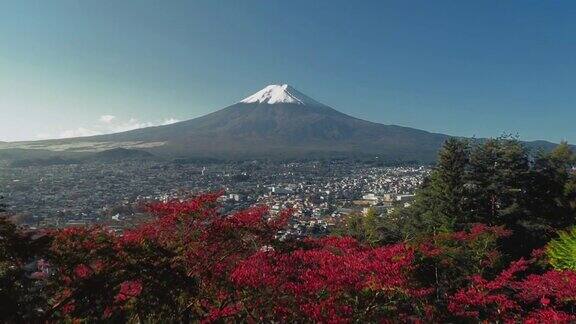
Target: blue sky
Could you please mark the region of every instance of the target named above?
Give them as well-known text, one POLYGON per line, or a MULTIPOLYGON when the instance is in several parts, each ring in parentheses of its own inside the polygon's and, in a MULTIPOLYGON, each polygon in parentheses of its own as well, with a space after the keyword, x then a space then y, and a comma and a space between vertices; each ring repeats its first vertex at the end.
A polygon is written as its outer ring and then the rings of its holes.
POLYGON ((19 140, 94 134, 165 123, 197 117, 236 102, 271 83, 288 83, 310 96, 341 111, 357 117, 387 124, 395 124, 455 135, 485 137, 517 132, 523 139, 567 140, 576 143, 576 2, 535 0, 501 1, 426 0, 370 1, 251 0, 245 1, 57 1, 18 1, 0 1, 0 140, 19 140))

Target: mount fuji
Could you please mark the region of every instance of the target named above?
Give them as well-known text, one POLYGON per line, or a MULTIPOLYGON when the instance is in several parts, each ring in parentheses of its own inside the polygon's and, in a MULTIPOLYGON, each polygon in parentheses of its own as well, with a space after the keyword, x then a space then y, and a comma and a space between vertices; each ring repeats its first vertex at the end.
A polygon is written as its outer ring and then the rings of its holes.
MULTIPOLYGON (((123 148, 128 155, 131 150, 142 150, 161 157, 178 158, 254 159, 259 158, 284 159, 326 158, 378 158, 382 161, 404 162, 408 161, 429 162, 435 161, 438 149, 449 136, 401 126, 380 124, 356 118, 340 112, 307 96, 290 86, 285 84, 267 86, 261 90, 230 106, 198 118, 163 126, 143 128, 122 133, 76 138, 30 142, 0 143, 0 156, 3 151, 26 150, 42 150, 37 152, 50 152, 63 155, 80 154, 123 148)), ((540 142, 544 147, 552 143, 540 142)))

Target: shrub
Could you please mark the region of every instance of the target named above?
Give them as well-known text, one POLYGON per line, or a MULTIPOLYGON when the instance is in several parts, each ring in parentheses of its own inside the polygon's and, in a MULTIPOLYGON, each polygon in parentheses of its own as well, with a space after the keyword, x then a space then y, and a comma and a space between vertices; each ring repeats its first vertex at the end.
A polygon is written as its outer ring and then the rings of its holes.
POLYGON ((576 271, 576 227, 574 227, 567 231, 559 231, 559 237, 551 241, 548 245, 546 249, 550 264, 557 269, 568 269, 576 271))

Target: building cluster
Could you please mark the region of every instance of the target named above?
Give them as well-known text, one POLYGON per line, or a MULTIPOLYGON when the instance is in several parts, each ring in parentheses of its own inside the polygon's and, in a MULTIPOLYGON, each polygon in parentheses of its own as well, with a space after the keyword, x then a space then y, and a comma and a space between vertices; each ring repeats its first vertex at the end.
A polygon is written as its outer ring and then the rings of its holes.
POLYGON ((119 231, 149 219, 143 206, 151 201, 177 199, 184 199, 200 192, 223 191, 220 200, 224 214, 262 203, 269 207, 272 215, 290 207, 294 216, 285 235, 322 235, 344 217, 354 213, 361 214, 372 210, 379 215, 386 215, 396 208, 410 204, 415 191, 430 171, 426 166, 406 166, 388 167, 349 161, 312 161, 287 163, 255 161, 227 163, 184 163, 153 161, 125 161, 110 163, 88 163, 61 165, 18 167, 0 165, 0 195, 4 196, 13 218, 21 224, 36 228, 96 224, 103 224, 119 231))

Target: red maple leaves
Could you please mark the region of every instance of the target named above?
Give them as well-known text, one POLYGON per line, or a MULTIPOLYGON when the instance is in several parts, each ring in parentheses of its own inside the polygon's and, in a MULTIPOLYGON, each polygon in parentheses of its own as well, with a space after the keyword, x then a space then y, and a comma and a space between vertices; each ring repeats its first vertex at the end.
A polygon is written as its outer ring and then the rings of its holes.
POLYGON ((572 310, 576 300, 576 273, 569 271, 536 271, 534 261, 519 260, 499 271, 498 239, 510 233, 503 228, 477 225, 466 231, 440 234, 423 241, 376 247, 365 246, 350 237, 331 237, 281 242, 275 239, 276 234, 285 227, 290 216, 288 211, 273 215, 262 205, 229 215, 218 212, 217 192, 190 200, 151 204, 148 209, 159 217, 119 236, 101 228, 70 228, 54 232, 49 263, 53 274, 45 279, 53 297, 53 308, 49 313, 53 319, 74 318, 93 320, 160 319, 170 321, 297 321, 337 322, 398 320, 403 321, 455 321, 467 319, 479 319, 491 321, 517 321, 523 319, 534 322, 575 320, 572 310))
POLYGON ((316 240, 306 240, 301 249, 285 252, 271 250, 261 251, 240 262, 231 275, 232 282, 247 295, 255 297, 249 299, 251 309, 257 310, 259 318, 273 318, 279 314, 290 315, 290 319, 299 318, 304 319, 308 318, 318 321, 337 322, 354 317, 366 317, 391 315, 394 311, 399 317, 402 313, 396 302, 402 299, 419 298, 424 291, 412 285, 409 275, 415 253, 403 244, 377 248, 363 247, 351 238, 328 238, 316 240))
POLYGON ((143 287, 141 281, 137 280, 133 280, 131 281, 126 281, 120 284, 120 289, 118 294, 116 295, 115 300, 118 302, 123 302, 131 298, 137 297, 141 294, 143 287))

